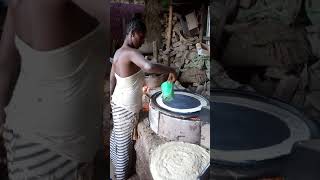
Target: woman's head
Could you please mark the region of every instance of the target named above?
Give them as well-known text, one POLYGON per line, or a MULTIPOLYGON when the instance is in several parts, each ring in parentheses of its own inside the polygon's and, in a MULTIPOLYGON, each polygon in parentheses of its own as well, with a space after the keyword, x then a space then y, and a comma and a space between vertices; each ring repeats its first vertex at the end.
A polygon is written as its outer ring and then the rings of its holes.
POLYGON ((136 17, 132 19, 131 19, 129 23, 128 22, 127 31, 127 36, 129 40, 129 45, 133 47, 138 49, 144 42, 146 31, 146 27, 142 19, 136 17))

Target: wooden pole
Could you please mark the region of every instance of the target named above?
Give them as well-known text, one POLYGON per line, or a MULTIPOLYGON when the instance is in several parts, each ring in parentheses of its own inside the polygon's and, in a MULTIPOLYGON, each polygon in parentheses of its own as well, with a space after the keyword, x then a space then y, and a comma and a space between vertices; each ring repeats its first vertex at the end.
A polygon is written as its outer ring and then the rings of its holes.
POLYGON ((171 43, 172 26, 172 20, 173 12, 172 1, 170 0, 169 9, 169 13, 168 26, 167 37, 166 35, 167 39, 166 46, 166 50, 169 50, 171 43))
POLYGON ((153 41, 153 57, 156 61, 157 63, 158 61, 158 50, 157 41, 153 41))
POLYGON ((200 30, 199 37, 201 44, 203 40, 204 27, 206 18, 205 17, 206 13, 206 9, 204 5, 205 4, 202 4, 201 9, 200 24, 200 30))

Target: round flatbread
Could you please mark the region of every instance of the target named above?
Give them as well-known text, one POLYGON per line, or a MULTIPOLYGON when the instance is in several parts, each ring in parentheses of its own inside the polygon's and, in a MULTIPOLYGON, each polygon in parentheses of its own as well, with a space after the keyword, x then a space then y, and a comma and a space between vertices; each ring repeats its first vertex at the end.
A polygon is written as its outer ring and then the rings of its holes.
POLYGON ((196 180, 199 176, 206 168, 210 161, 210 155, 208 151, 198 145, 188 143, 180 142, 169 142, 164 144, 163 144, 158 147, 152 152, 151 156, 150 169, 152 176, 154 180, 196 180))

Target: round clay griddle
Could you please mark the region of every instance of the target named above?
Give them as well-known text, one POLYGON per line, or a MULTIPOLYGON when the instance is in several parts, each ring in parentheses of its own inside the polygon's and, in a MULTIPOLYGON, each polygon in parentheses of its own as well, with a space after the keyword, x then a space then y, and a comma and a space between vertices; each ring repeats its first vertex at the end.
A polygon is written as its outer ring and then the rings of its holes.
POLYGON ((300 113, 290 106, 277 100, 242 92, 223 90, 213 90, 211 94, 210 102, 211 110, 211 158, 216 162, 243 164, 275 159, 290 154, 293 144, 299 141, 310 139, 311 135, 310 129, 303 117, 300 113))
POLYGON ((163 101, 162 95, 161 92, 158 92, 153 95, 152 94, 151 100, 154 105, 158 108, 164 112, 174 115, 197 116, 202 108, 202 107, 206 106, 210 105, 209 104, 208 100, 203 97, 203 96, 185 91, 181 90, 175 90, 174 92, 174 96, 173 100, 169 101, 163 101))

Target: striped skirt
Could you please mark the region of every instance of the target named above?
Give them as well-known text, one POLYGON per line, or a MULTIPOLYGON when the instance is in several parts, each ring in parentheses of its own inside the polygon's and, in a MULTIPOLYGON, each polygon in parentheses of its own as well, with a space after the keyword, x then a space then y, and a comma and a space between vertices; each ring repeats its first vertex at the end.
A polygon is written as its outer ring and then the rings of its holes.
POLYGON ((9 180, 91 180, 92 178, 93 169, 91 163, 83 163, 79 164, 61 155, 60 155, 38 143, 33 142, 26 139, 12 130, 4 128, 3 137, 5 142, 5 146, 7 153, 8 170, 9 180))
POLYGON ((133 141, 137 135, 135 129, 136 125, 138 121, 138 113, 134 113, 129 111, 122 107, 118 106, 111 101, 112 112, 113 120, 113 129, 111 133, 110 144, 110 148, 111 160, 115 168, 115 175, 117 180, 123 180, 128 178, 129 173, 129 169, 132 169, 131 165, 133 164, 132 159, 134 150, 133 147, 133 141))

